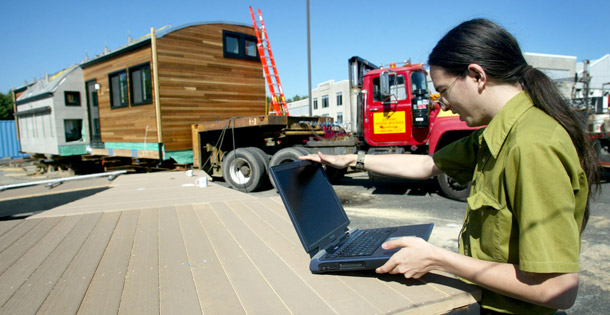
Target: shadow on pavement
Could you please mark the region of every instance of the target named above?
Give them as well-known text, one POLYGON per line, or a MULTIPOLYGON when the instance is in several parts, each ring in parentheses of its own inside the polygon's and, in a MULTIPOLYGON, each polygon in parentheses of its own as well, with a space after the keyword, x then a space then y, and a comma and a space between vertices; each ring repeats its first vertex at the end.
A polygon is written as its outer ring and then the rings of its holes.
POLYGON ((94 187, 96 188, 85 189, 74 191, 62 192, 39 195, 33 196, 17 197, 10 199, 0 201, 0 221, 22 219, 28 216, 60 206, 101 192, 110 188, 106 187, 94 187))

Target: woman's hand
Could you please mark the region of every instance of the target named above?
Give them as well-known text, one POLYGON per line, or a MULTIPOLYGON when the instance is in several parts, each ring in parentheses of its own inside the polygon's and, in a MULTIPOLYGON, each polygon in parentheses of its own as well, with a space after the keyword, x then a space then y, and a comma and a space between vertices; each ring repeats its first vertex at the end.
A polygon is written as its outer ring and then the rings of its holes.
POLYGON ((404 237, 386 242, 382 245, 383 249, 389 250, 397 248, 402 248, 397 252, 382 266, 376 269, 377 273, 403 274, 407 278, 419 278, 432 270, 438 269, 435 260, 441 249, 433 245, 418 237, 404 237))
POLYGON ((319 152, 316 154, 311 154, 304 156, 299 157, 300 160, 308 160, 316 162, 336 168, 340 169, 345 168, 354 164, 355 166, 356 158, 356 154, 340 155, 326 155, 319 152))

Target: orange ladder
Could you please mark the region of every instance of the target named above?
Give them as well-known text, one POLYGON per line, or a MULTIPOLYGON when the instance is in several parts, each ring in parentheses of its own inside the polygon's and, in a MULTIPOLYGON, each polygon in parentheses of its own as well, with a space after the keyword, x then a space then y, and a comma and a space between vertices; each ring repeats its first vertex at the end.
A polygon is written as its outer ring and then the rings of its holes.
POLYGON ((252 7, 250 7, 250 11, 257 38, 257 46, 267 84, 271 97, 271 102, 274 110, 269 109, 268 114, 277 115, 289 115, 288 109, 279 77, 266 30, 260 8, 258 11, 258 15, 261 25, 259 28, 252 7))

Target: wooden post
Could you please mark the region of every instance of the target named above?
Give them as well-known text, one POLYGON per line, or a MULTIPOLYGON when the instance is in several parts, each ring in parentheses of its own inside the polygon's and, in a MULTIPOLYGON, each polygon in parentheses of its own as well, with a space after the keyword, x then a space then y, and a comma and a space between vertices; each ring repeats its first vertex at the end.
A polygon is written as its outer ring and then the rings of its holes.
POLYGON ((11 92, 13 104, 13 116, 14 116, 17 139, 19 140, 20 151, 22 151, 21 144, 20 136, 19 123, 17 115, 15 115, 17 112, 16 103, 16 99, 15 90, 14 85, 11 89, 11 92))
POLYGON ((159 144, 159 160, 163 160, 161 147, 162 141, 161 106, 160 102, 159 85, 158 65, 156 43, 156 36, 154 26, 151 30, 151 39, 152 61, 153 80, 154 90, 154 99, 156 115, 157 129, 157 141, 159 144))

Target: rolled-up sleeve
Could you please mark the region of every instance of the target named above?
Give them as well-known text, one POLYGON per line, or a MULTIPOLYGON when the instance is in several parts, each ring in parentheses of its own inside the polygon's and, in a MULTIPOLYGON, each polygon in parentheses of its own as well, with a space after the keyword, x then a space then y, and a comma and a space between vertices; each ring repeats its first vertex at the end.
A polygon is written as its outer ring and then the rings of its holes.
POLYGON ((473 132, 469 135, 445 146, 433 154, 433 159, 436 166, 449 176, 460 183, 464 184, 472 180, 473 174, 476 168, 477 156, 480 144, 479 139, 484 129, 480 129, 473 132))

